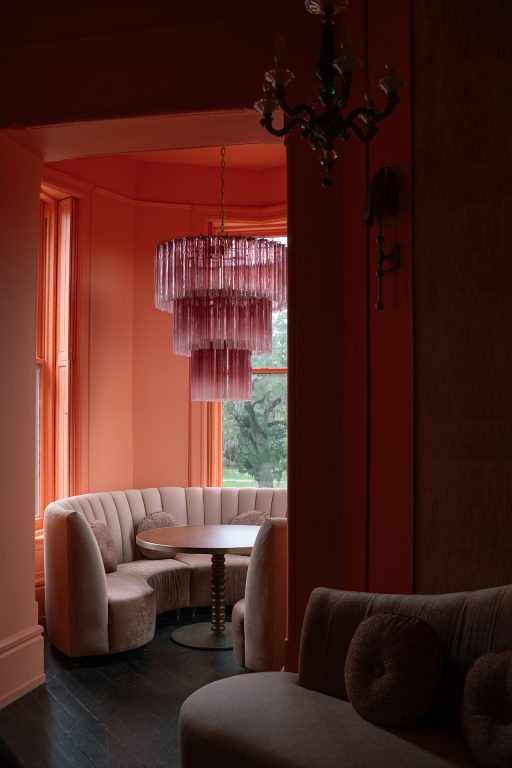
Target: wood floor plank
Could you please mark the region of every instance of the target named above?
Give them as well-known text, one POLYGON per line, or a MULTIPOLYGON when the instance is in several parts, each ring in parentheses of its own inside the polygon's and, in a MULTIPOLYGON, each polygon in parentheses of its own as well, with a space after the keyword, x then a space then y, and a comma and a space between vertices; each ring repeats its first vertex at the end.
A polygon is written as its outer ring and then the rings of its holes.
MULTIPOLYGON (((214 680, 241 673, 231 651, 207 651, 188 649, 173 643, 170 638, 171 630, 178 625, 172 612, 158 617, 155 637, 146 650, 85 660, 79 665, 55 651, 45 642, 45 659, 46 683, 0 711, 0 734, 26 768, 179 768, 177 729, 180 705, 194 690, 214 680)), ((207 614, 199 610, 196 621, 205 621, 207 614)), ((182 623, 190 623, 190 616, 184 612, 182 623)))

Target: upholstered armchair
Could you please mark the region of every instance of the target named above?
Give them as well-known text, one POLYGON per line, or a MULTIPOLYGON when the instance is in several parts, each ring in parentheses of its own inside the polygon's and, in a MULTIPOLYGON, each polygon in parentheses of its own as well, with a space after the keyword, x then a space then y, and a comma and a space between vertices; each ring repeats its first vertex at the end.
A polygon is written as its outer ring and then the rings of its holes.
POLYGON ((287 557, 287 518, 271 518, 264 521, 257 536, 251 556, 247 576, 245 596, 234 605, 232 616, 232 627, 235 658, 240 666, 255 671, 273 671, 282 669, 284 662, 284 643, 286 631, 287 557))

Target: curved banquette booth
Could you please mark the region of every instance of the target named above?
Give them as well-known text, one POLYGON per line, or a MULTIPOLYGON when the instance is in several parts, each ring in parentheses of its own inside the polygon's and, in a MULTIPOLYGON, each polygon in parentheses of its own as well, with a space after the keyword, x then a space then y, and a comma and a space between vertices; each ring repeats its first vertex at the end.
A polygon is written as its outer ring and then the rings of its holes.
MULTIPOLYGON (((206 554, 177 554, 164 559, 148 559, 139 552, 135 539, 139 525, 145 517, 161 511, 173 514, 177 525, 230 524, 238 515, 255 510, 280 518, 287 516, 287 489, 256 488, 162 487, 86 494, 53 502, 46 508, 44 520, 45 582, 45 607, 47 634, 52 645, 72 658, 121 652, 145 645, 154 637, 156 614, 173 609, 206 606, 210 604, 210 556, 206 554), (94 520, 106 524, 117 562, 115 570, 107 573, 94 530, 94 520)), ((241 555, 226 555, 225 604, 232 605, 243 598, 249 558, 241 555)))

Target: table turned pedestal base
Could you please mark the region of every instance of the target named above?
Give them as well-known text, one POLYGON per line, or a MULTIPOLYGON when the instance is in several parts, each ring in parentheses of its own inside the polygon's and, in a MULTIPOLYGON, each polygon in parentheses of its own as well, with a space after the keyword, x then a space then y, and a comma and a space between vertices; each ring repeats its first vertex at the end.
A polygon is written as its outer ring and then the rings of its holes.
POLYGON ((177 643, 184 646, 201 649, 233 649, 231 623, 225 621, 225 555, 216 553, 211 555, 211 622, 204 622, 188 625, 174 630, 170 637, 177 643))
POLYGON ((200 649, 207 649, 228 650, 233 648, 231 622, 226 622, 224 632, 218 635, 213 632, 210 622, 201 622, 180 627, 173 631, 171 635, 172 640, 178 644, 188 647, 200 649))

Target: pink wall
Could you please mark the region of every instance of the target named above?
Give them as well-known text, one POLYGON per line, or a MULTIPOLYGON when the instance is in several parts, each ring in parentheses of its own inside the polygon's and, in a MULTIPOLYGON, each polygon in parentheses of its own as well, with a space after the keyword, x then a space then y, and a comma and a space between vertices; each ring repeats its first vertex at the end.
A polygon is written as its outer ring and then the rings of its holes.
MULTIPOLYGON (((143 162, 137 163, 137 197, 142 200, 169 203, 180 203, 197 206, 201 205, 214 206, 218 216, 220 209, 220 148, 217 167, 204 167, 192 165, 175 165, 163 163, 143 162)), ((281 204, 286 200, 286 175, 284 149, 282 165, 274 169, 253 170, 229 167, 230 149, 226 147, 225 189, 226 221, 229 228, 230 206, 260 207, 281 204)))
MULTIPOLYGON (((87 305, 87 318, 82 327, 81 350, 87 352, 87 363, 80 367, 80 390, 82 394, 82 430, 87 432, 82 453, 82 491, 165 485, 188 485, 194 476, 189 462, 194 426, 189 400, 189 360, 172 354, 172 317, 155 310, 153 302, 153 251, 157 243, 169 237, 206 232, 208 218, 220 216, 220 168, 137 161, 127 157, 97 157, 72 160, 49 164, 51 171, 63 174, 70 187, 83 185, 90 190, 91 206, 90 222, 80 222, 89 231, 81 233, 81 254, 89 253, 89 260, 82 259, 82 304, 87 305)), ((285 200, 285 168, 250 170, 230 168, 228 147, 226 177, 227 224, 231 216, 257 214, 285 200)), ((80 209, 85 211, 85 198, 80 209)))
POLYGON ((172 355, 172 317, 156 310, 153 301, 153 249, 158 242, 169 237, 181 235, 190 231, 191 210, 152 206, 137 206, 134 275, 135 292, 133 297, 134 319, 133 337, 134 351, 133 385, 134 487, 169 485, 189 485, 189 359, 172 355))
POLYGON ((37 624, 37 607, 34 594, 34 522, 35 348, 35 290, 40 162, 0 135, 0 165, 2 169, 2 183, 0 187, 0 262, 1 268, 0 291, 0 337, 3 361, 3 374, 0 378, 0 447, 1 499, 0 512, 2 531, 0 541, 0 708, 44 680, 42 628, 37 624))
POLYGON ((123 157, 107 157, 93 157, 75 158, 71 160, 65 160, 55 163, 48 163, 47 167, 56 169, 93 187, 99 187, 132 200, 135 196, 137 181, 137 172, 136 165, 123 157))
POLYGON ((87 384, 89 396, 89 491, 98 491, 127 488, 133 485, 133 299, 134 209, 131 201, 117 198, 96 190, 93 195, 93 206, 91 236, 91 271, 90 294, 89 380, 87 384))

